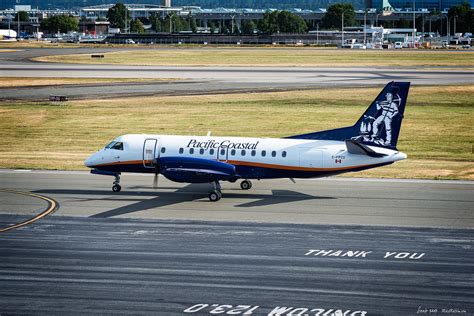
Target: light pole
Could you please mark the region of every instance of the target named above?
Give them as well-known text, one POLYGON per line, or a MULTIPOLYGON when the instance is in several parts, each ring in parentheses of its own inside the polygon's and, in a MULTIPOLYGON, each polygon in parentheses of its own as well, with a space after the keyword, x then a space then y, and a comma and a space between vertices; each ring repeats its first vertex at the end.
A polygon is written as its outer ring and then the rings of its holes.
POLYGON ((366 38, 366 30, 367 22, 366 24, 367 20, 367 13, 368 13, 367 9, 365 9, 364 14, 364 27, 363 25, 364 31, 363 29, 364 33, 364 45, 368 44, 367 43, 366 38))
POLYGON ((317 23, 317 39, 316 44, 319 45, 319 23, 317 23))
POLYGON ((456 17, 458 16, 454 16, 454 30, 453 35, 457 34, 456 33, 456 17))
POLYGON ((416 9, 415 4, 415 0, 413 0, 413 35, 412 40, 413 44, 413 48, 415 48, 415 44, 416 22, 416 15, 415 13, 416 9))
POLYGON ((343 11, 342 14, 341 25, 342 23, 341 33, 342 31, 342 37, 341 48, 343 48, 344 44, 344 15, 346 11, 343 11))
POLYGON ((20 36, 20 16, 19 12, 21 11, 17 11, 17 33, 18 31, 17 36, 18 39, 20 36))

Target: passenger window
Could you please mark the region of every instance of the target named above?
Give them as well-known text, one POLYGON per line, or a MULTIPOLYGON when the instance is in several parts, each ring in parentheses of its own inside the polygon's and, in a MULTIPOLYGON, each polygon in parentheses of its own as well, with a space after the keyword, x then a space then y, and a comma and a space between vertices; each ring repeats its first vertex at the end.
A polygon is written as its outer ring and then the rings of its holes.
POLYGON ((231 155, 234 156, 236 154, 236 150, 234 149, 231 150, 231 155))
POLYGON ((272 151, 271 155, 273 156, 271 157, 276 157, 276 151, 272 151))
POLYGON ((161 153, 165 153, 166 152, 166 148, 164 147, 161 148, 161 153))
POLYGON ((246 151, 244 150, 242 150, 241 153, 242 156, 245 156, 246 155, 246 151))
POLYGON ((220 151, 220 155, 223 156, 225 155, 225 149, 221 149, 220 151))
POLYGON ((209 153, 210 155, 214 155, 214 149, 210 149, 209 153))
POLYGON ((190 154, 194 154, 194 148, 190 148, 189 151, 190 154))
POLYGON ((261 153, 262 157, 265 157, 266 155, 266 151, 264 150, 263 149, 261 153))
POLYGON ((204 149, 200 149, 199 153, 202 155, 204 154, 204 149))
POLYGON ((255 156, 256 155, 256 151, 254 150, 251 151, 251 156, 255 156))
POLYGON ((116 142, 111 148, 111 149, 118 150, 123 150, 123 143, 121 142, 116 142))
POLYGON ((179 154, 183 154, 184 153, 184 149, 182 148, 179 149, 179 154))
POLYGON ((282 153, 282 157, 285 158, 287 155, 286 151, 283 151, 282 153))

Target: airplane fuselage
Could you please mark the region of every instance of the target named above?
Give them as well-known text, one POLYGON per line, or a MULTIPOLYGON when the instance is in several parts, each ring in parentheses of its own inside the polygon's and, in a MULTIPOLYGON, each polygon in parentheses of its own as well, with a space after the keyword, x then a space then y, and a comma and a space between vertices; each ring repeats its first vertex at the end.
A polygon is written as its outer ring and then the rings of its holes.
MULTIPOLYGON (((336 141, 293 139, 194 136, 155 135, 137 134, 118 137, 115 142, 122 143, 123 149, 104 148, 93 155, 84 163, 89 167, 112 172, 122 172, 155 173, 154 159, 160 159, 165 162, 160 168, 166 168, 166 159, 170 158, 179 163, 180 159, 191 158, 223 162, 235 166, 237 179, 301 178, 321 177, 352 171, 358 171, 392 163, 406 158, 406 155, 398 151, 377 147, 377 151, 387 155, 383 157, 372 157, 348 153, 345 142, 336 141)), ((181 182, 209 182, 207 181, 186 181, 181 182)))

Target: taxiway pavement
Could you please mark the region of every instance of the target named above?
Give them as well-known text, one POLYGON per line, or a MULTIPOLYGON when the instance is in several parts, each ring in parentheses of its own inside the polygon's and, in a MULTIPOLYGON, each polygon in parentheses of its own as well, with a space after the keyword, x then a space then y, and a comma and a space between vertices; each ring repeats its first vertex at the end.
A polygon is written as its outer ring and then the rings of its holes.
MULTIPOLYGON (((110 190, 111 178, 91 175, 85 172, 9 170, 0 170, 0 187, 30 192, 53 198, 60 204, 58 211, 31 224, 0 234, 0 310, 1 314, 58 314, 211 315, 222 312, 252 315, 416 315, 430 310, 442 314, 471 315, 474 311, 474 284, 472 274, 474 267, 474 182, 465 181, 392 180, 331 178, 296 182, 277 180, 255 182, 251 191, 241 191, 236 184, 224 184, 222 201, 215 203, 207 201, 208 185, 185 186, 160 179, 160 189, 150 189, 152 176, 126 175, 122 177, 123 192, 114 193, 110 190)), ((30 199, 3 193, 0 211, 0 228, 24 221, 45 207, 30 199)))
POLYGON ((0 76, 13 77, 77 77, 100 78, 171 78, 180 80, 165 82, 121 83, 55 86, 2 88, 1 93, 3 99, 18 99, 41 100, 47 99, 51 95, 65 95, 75 99, 92 98, 101 98, 121 96, 172 95, 221 93, 255 91, 295 90, 322 87, 364 86, 383 85, 390 81, 409 81, 413 84, 473 84, 474 71, 457 68, 447 69, 440 67, 432 67, 428 69, 421 67, 300 67, 208 67, 188 66, 184 67, 156 66, 92 65, 30 62, 29 58, 47 55, 70 53, 93 53, 111 51, 106 49, 90 49, 52 50, 30 49, 21 52, 2 53, 0 61, 0 76))
MULTIPOLYGON (((184 315, 204 315, 221 314, 232 310, 238 315, 303 315, 418 315, 426 310, 437 310, 439 315, 471 315, 474 310, 472 272, 474 268, 472 230, 432 229, 358 226, 268 224, 166 221, 116 218, 85 218, 53 216, 39 222, 2 235, 0 245, 0 310, 2 314, 37 314, 52 315, 77 314, 118 315, 123 314, 184 315)), ((0 214, 0 224, 5 224, 4 216, 0 214)))
MULTIPOLYGON (((0 170, 0 188, 6 188, 46 195, 57 200, 60 206, 57 215, 103 218, 115 217, 156 219, 187 220, 242 221, 312 224, 339 224, 461 228, 474 228, 474 181, 448 181, 328 178, 308 180, 296 180, 296 185, 286 179, 254 181, 252 189, 248 191, 241 190, 238 183, 223 183, 223 199, 217 203, 209 202, 207 196, 210 191, 210 185, 188 185, 171 182, 159 176, 159 189, 151 189, 153 175, 124 174, 121 181, 122 191, 117 194, 111 191, 113 177, 92 175, 88 172, 46 171, 26 171, 0 170)), ((17 197, 10 195, 4 197, 3 208, 15 208, 17 197)))

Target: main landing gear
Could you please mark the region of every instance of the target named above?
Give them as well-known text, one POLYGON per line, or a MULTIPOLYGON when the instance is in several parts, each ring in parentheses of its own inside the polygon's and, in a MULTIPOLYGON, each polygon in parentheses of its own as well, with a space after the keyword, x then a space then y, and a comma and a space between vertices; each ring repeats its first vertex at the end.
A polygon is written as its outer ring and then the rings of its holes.
MULTIPOLYGON (((221 187, 219 181, 216 181, 212 183, 214 188, 214 190, 210 192, 208 197, 211 202, 215 202, 219 201, 222 197, 221 187)), ((241 189, 244 190, 248 190, 252 188, 252 182, 249 180, 243 180, 240 184, 241 189)))
POLYGON ((112 190, 114 192, 119 192, 121 191, 120 180, 120 174, 116 174, 115 177, 115 179, 113 183, 112 190))
POLYGON ((248 190, 252 188, 252 182, 249 180, 243 180, 240 184, 241 189, 244 190, 248 190))
POLYGON ((222 197, 221 187, 219 181, 214 181, 213 184, 214 189, 213 191, 209 193, 209 199, 211 202, 215 202, 219 201, 222 197))

